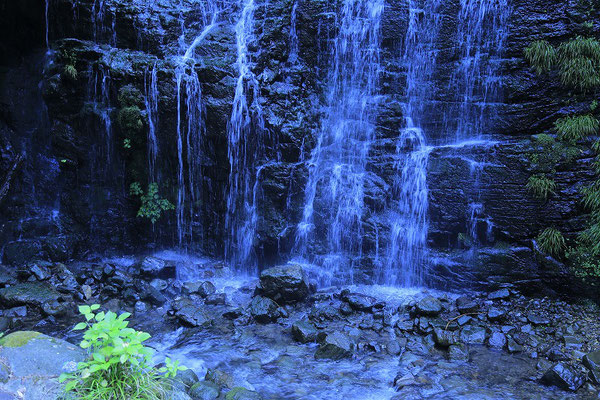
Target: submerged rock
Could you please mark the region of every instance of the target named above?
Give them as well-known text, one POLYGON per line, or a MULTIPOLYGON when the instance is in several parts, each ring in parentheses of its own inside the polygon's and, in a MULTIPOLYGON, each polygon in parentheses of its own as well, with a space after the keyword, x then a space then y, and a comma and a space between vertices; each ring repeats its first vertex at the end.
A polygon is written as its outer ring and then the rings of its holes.
POLYGON ((212 324, 212 320, 208 314, 201 308, 197 306, 191 301, 184 300, 179 302, 174 303, 175 315, 183 324, 196 327, 207 327, 212 324))
POLYGON ((201 381, 203 382, 198 382, 193 385, 188 392, 193 400, 214 400, 218 398, 220 394, 220 387, 213 382, 209 381, 201 381))
POLYGON ((255 392, 242 387, 235 387, 226 394, 225 400, 262 400, 261 396, 255 392))
POLYGON ((302 266, 295 264, 284 264, 286 265, 276 266, 263 271, 260 276, 260 282, 259 293, 280 303, 294 303, 305 299, 310 294, 308 280, 302 266))
POLYGON ((565 390, 576 391, 583 385, 584 379, 569 367, 562 363, 557 363, 547 371, 544 374, 541 380, 543 384, 560 387, 565 390))
POLYGON ((335 333, 328 334, 320 345, 315 354, 315 359, 328 359, 337 360, 349 357, 352 355, 353 345, 349 337, 345 334, 341 332, 333 332, 335 333))

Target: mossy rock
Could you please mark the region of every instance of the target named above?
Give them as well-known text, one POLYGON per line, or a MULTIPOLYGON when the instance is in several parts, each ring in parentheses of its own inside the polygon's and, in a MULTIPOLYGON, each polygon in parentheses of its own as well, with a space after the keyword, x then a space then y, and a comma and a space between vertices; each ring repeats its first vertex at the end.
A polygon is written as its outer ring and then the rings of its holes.
POLYGON ((9 306, 32 305, 42 307, 40 306, 56 303, 61 297, 61 295, 49 285, 43 283, 33 282, 27 282, 0 289, 0 301, 9 306))
POLYGON ((129 132, 136 133, 141 131, 144 127, 143 122, 141 111, 139 107, 135 106, 128 106, 120 109, 118 118, 120 126, 125 132, 129 132))
POLYGON ((21 347, 28 343, 31 340, 41 335, 41 333, 33 331, 19 331, 10 334, 0 339, 0 346, 14 348, 21 347))
POLYGON ((122 87, 119 91, 118 99, 122 107, 136 107, 140 108, 144 107, 145 102, 142 94, 140 90, 131 85, 127 85, 122 87))
POLYGON ((229 391, 226 395, 225 400, 262 400, 259 394, 255 392, 242 387, 235 387, 229 391))

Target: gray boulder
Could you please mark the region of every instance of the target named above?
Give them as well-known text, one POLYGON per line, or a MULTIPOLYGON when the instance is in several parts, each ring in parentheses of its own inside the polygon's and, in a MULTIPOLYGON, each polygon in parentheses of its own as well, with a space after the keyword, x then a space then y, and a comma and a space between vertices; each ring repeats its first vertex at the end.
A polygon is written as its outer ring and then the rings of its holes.
POLYGON ((286 265, 276 266, 263 271, 260 276, 260 283, 259 292, 264 296, 272 299, 279 303, 292 303, 304 300, 310 294, 308 280, 302 266, 295 264, 284 264, 286 265))
POLYGON ((279 308, 278 304, 271 299, 266 297, 259 296, 255 296, 252 300, 250 304, 249 309, 250 314, 257 322, 262 323, 267 323, 276 322, 280 315, 279 308))
POLYGON ((295 340, 301 343, 307 343, 316 341, 318 332, 317 328, 311 323, 307 320, 301 320, 294 323, 291 328, 292 336, 295 340))
POLYGON ((349 357, 352 355, 353 345, 349 337, 345 334, 341 332, 335 332, 326 336, 315 353, 315 359, 326 359, 337 360, 349 357))
POLYGON ((584 381, 583 377, 578 374, 569 367, 562 363, 558 363, 545 372, 541 380, 545 384, 551 386, 556 386, 562 389, 575 392, 583 385, 584 381))
POLYGON ((436 316, 441 313, 442 309, 442 305, 440 301, 436 298, 432 296, 427 296, 417 302, 416 306, 416 310, 419 315, 428 316, 436 316))
POLYGON ((220 395, 220 389, 218 385, 213 382, 207 381, 201 381, 193 385, 189 391, 189 394, 193 400, 213 400, 217 399, 220 395))

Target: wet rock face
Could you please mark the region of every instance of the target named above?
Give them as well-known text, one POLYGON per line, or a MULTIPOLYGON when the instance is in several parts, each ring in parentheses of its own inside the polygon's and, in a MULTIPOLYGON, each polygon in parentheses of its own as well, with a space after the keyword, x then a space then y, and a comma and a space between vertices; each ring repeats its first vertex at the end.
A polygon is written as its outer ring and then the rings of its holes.
MULTIPOLYGON (((58 0, 49 3, 49 38, 55 53, 42 78, 23 66, 3 72, 0 117, 0 178, 4 178, 22 151, 13 143, 36 127, 43 126, 31 139, 34 146, 27 154, 39 152, 52 168, 39 168, 40 160, 26 160, 24 171, 0 210, 5 263, 19 264, 37 256, 62 261, 86 249, 129 248, 140 246, 140 237, 151 238, 161 244, 173 244, 176 217, 170 213, 159 221, 160 229, 135 216, 140 205, 123 191, 132 182, 148 182, 147 157, 150 107, 146 104, 150 72, 156 67, 159 92, 157 138, 160 149, 156 168, 161 174, 161 193, 174 202, 177 197, 178 164, 177 141, 178 112, 176 74, 181 33, 180 14, 188 27, 184 42, 190 44, 200 32, 199 11, 190 4, 164 0, 152 11, 142 1, 109 2, 102 21, 94 20, 94 2, 58 0), (40 79, 49 119, 42 124, 19 111, 43 108, 34 101, 40 79), (25 188, 35 185, 45 195, 39 200, 25 188), (48 215, 34 223, 19 224, 39 214, 48 215), (51 216, 55 205, 60 204, 58 219, 51 216), (123 88, 137 95, 123 99, 123 88), (44 178, 35 173, 38 169, 51 172, 44 178), (123 148, 125 138, 130 139, 133 149, 123 148), (75 68, 76 74, 64 72, 67 66, 75 68), (15 77, 32 77, 21 82, 15 77)), ((530 287, 559 286, 569 272, 558 268, 540 268, 528 243, 544 226, 553 225, 572 237, 586 222, 579 214, 577 188, 594 179, 590 154, 582 154, 572 163, 559 165, 557 181, 562 190, 546 204, 530 196, 524 188, 531 171, 528 160, 534 148, 527 136, 551 130, 555 118, 573 110, 584 110, 581 104, 566 105, 564 90, 543 78, 536 78, 523 59, 521 50, 535 38, 557 43, 581 31, 580 23, 597 16, 597 10, 588 15, 572 2, 559 2, 552 8, 543 0, 514 0, 507 28, 508 36, 500 68, 503 76, 503 100, 496 103, 485 133, 494 134, 494 143, 472 144, 461 148, 439 147, 432 150, 428 166, 429 205, 429 244, 435 256, 428 284, 443 288, 490 285, 517 280, 530 287), (465 256, 458 237, 473 233, 480 250, 474 258, 465 256), (477 197, 481 208, 470 208, 477 197)), ((264 127, 268 135, 260 179, 259 216, 254 249, 262 266, 274 265, 288 259, 302 213, 308 169, 304 162, 313 149, 321 122, 327 84, 328 40, 336 34, 336 1, 299 1, 297 9, 298 59, 289 60, 289 35, 293 1, 258 1, 256 15, 256 42, 249 47, 253 71, 259 82, 264 127)), ((237 78, 235 24, 240 10, 233 4, 223 22, 208 34, 196 51, 198 61, 194 66, 204 98, 204 141, 198 163, 197 197, 193 210, 195 235, 207 253, 222 256, 229 168, 227 131, 237 78)), ((387 0, 381 24, 381 63, 386 71, 382 74, 374 141, 370 152, 365 186, 362 259, 356 275, 358 281, 372 281, 376 248, 384 249, 387 230, 385 209, 390 206, 389 190, 397 173, 392 157, 398 132, 403 126, 407 71, 399 53, 408 25, 409 10, 405 0, 387 0)), ((424 107, 430 110, 426 130, 433 140, 446 135, 439 106, 448 102, 448 80, 458 56, 454 47, 458 2, 448 2, 440 9, 444 22, 438 45, 440 53, 430 101, 424 107)), ((25 1, 3 5, 0 21, 6 45, 0 52, 16 62, 23 49, 44 49, 43 11, 39 2, 25 1)), ((35 58, 41 72, 42 54, 31 55, 27 65, 35 58)), ((313 244, 315 254, 322 252, 319 243, 313 244)), ((181 114, 189 112, 183 101, 181 114)))
POLYGON ((288 303, 292 303, 304 300, 309 294, 309 286, 308 279, 301 265, 287 264, 270 268, 261 272, 260 279, 260 285, 257 291, 263 295, 272 299, 281 304, 288 303))

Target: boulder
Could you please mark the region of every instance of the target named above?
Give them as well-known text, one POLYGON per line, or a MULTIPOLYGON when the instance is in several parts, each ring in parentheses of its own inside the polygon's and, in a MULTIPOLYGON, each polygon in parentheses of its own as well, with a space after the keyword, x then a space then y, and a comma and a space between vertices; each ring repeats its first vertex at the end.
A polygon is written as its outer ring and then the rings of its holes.
POLYGON ((541 382, 547 385, 556 386, 562 389, 575 392, 584 384, 584 378, 578 374, 573 369, 562 363, 557 363, 543 374, 541 382))
POLYGON ((213 400, 217 399, 220 395, 220 387, 213 382, 207 381, 202 381, 194 384, 189 390, 189 394, 193 400, 213 400))
POLYGON ((140 263, 139 268, 140 275, 149 278, 172 279, 176 278, 176 268, 173 264, 161 259, 154 257, 149 256, 144 258, 142 262, 140 263))
POLYGON ((457 297, 456 304, 458 309, 460 313, 464 314, 477 312, 479 310, 479 306, 477 302, 471 298, 466 296, 462 296, 458 298, 457 297))
POLYGON ((259 296, 255 296, 252 300, 250 304, 249 309, 250 314, 257 322, 262 323, 267 323, 276 322, 280 315, 279 308, 278 304, 271 299, 266 297, 259 296))
POLYGON ((455 344, 456 340, 455 336, 452 332, 438 328, 433 329, 433 337, 436 344, 437 345, 445 348, 455 344))
POLYGON ((35 282, 28 282, 0 289, 0 299, 4 305, 15 306, 28 305, 41 307, 46 304, 54 303, 61 299, 61 295, 54 288, 47 284, 35 282))
POLYGON ((583 356, 583 363, 589 371, 589 376, 592 381, 596 384, 600 384, 600 351, 594 351, 583 356))
POLYGON ((292 303, 304 300, 310 293, 308 280, 302 266, 295 264, 284 264, 286 265, 276 266, 262 271, 260 278, 260 283, 259 292, 264 296, 272 299, 279 303, 292 303))
POLYGON ((317 328, 311 323, 305 319, 294 323, 291 328, 292 336, 295 340, 301 343, 307 343, 316 341, 317 336, 318 332, 317 328))
POLYGON ((493 332, 490 336, 488 340, 488 343, 490 347, 501 349, 505 347, 507 342, 506 336, 502 333, 500 332, 493 332))
POLYGON ((487 317, 490 321, 494 322, 499 321, 505 318, 506 316, 506 311, 504 310, 493 307, 488 310, 487 317))
POLYGON ((416 305, 416 311, 419 315, 428 316, 436 316, 441 313, 442 309, 442 305, 439 299, 432 296, 426 296, 426 297, 418 301, 416 305))
POLYGON ((200 307, 199 307, 190 301, 182 301, 174 304, 174 308, 176 308, 175 315, 182 323, 189 326, 200 327, 207 327, 212 324, 212 320, 209 315, 200 307))
POLYGON ((315 359, 328 359, 337 360, 349 357, 352 355, 353 347, 351 340, 345 333, 339 332, 333 332, 335 333, 328 334, 320 345, 315 354, 315 359))
POLYGON ((486 329, 482 327, 476 326, 467 326, 460 331, 460 340, 465 343, 470 344, 484 344, 486 337, 486 329))
POLYGON ((235 387, 228 392, 225 397, 225 400, 262 400, 261 396, 255 392, 242 387, 235 387))
POLYGON ((377 299, 371 296, 366 295, 357 293, 352 293, 345 289, 341 294, 341 299, 347 303, 353 310, 365 312, 372 312, 374 307, 377 305, 377 299))

